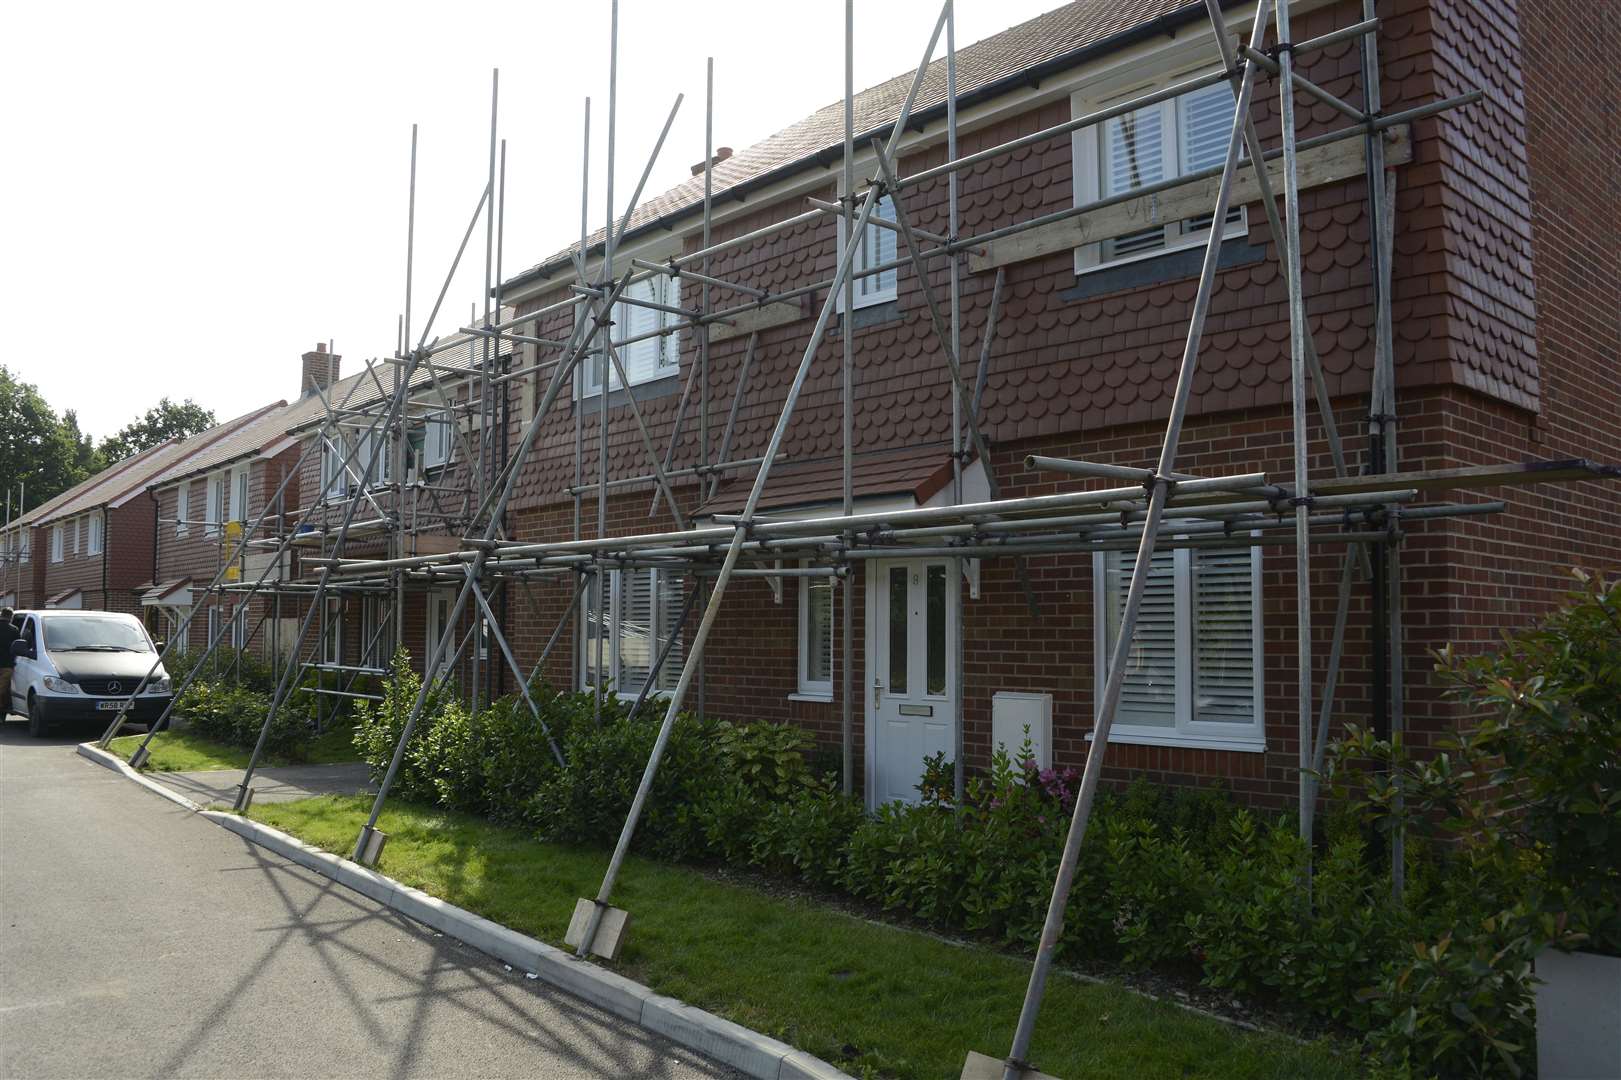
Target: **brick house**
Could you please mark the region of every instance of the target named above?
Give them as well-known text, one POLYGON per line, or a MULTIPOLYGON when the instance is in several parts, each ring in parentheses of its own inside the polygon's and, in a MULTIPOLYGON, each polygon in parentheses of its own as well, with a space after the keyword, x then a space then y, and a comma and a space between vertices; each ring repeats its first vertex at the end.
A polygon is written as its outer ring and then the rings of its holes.
MULTIPOLYGON (((1385 132, 1383 148, 1396 191, 1392 288, 1400 470, 1574 458, 1621 461, 1621 286, 1617 172, 1615 16, 1570 3, 1476 5, 1449 0, 1380 3, 1379 66, 1387 114, 1481 87, 1483 101, 1385 132)), ((1103 657, 1129 553, 1029 557, 1034 618, 1011 560, 986 561, 959 590, 944 559, 860 560, 841 584, 812 578, 734 582, 712 638, 694 707, 736 718, 789 720, 838 745, 842 667, 853 664, 856 756, 870 800, 910 796, 923 754, 952 747, 951 718, 960 698, 966 762, 988 763, 994 717, 1034 721, 1045 758, 1077 766, 1085 754, 1103 657), (850 602, 856 624, 854 656, 841 655, 837 611, 850 602), (955 605, 962 604, 961 675, 952 657, 955 605)), ((1004 277, 980 416, 992 455, 965 468, 968 499, 991 469, 1005 498, 1081 487, 1023 467, 1029 453, 1149 467, 1160 445, 1210 219, 1207 212, 1104 235, 1044 227, 964 260, 962 357, 981 355, 998 270, 1004 277)), ((1110 757, 1114 774, 1182 783, 1218 780, 1263 803, 1292 796, 1297 766, 1293 551, 1262 545, 1165 553, 1157 563, 1110 757)), ((1407 729, 1420 745, 1456 721, 1427 678, 1429 650, 1452 641, 1471 649, 1550 610, 1562 597, 1571 565, 1614 571, 1621 507, 1614 484, 1589 483, 1425 493, 1454 502, 1506 499, 1506 513, 1407 525, 1402 566, 1407 729)), ((1220 62, 1202 5, 1168 0, 1080 0, 958 52, 959 154, 968 154, 1172 83, 1220 62)), ((1244 188, 1229 219, 1178 466, 1193 473, 1292 472, 1288 298, 1265 214, 1244 188)), ((857 508, 921 506, 950 496, 950 379, 911 265, 863 278, 850 313, 855 352, 853 444, 857 508)), ((970 236, 1220 162, 1233 103, 1229 87, 1222 83, 982 162, 961 174, 961 235, 970 236)), ((1365 459, 1374 338, 1365 145, 1361 137, 1302 150, 1302 262, 1310 321, 1354 474, 1365 459)), ((690 411, 673 446, 676 471, 714 460, 741 367, 753 363, 727 459, 762 454, 826 291, 710 329, 706 451, 690 411)), ((840 196, 842 103, 714 164, 714 241, 743 236, 840 196)), ((569 540, 581 498, 581 537, 595 536, 601 392, 587 369, 543 428, 508 515, 508 536, 569 540)), ((667 446, 697 349, 691 330, 653 338, 665 315, 627 306, 615 314, 631 387, 609 386, 607 479, 649 472, 628 403, 638 403, 658 447, 667 446)), ((834 323, 812 369, 761 508, 803 516, 837 509, 842 441, 839 323, 834 323)), ((634 693, 692 581, 673 568, 614 570, 605 613, 584 619, 607 638, 605 680, 634 693)), ((707 273, 771 293, 831 276, 840 249, 835 223, 827 217, 797 223, 714 255, 707 273)), ((701 179, 642 201, 614 263, 659 262, 699 249, 701 179)), ((1382 672, 1369 588, 1356 590, 1336 718, 1380 722, 1382 672)), ((897 161, 903 177, 944 161, 944 63, 931 66, 897 161)), ((504 625, 529 664, 573 595, 567 586, 535 585, 504 625)), ((575 277, 567 249, 502 285, 520 314, 560 305, 575 277)), ((1363 100, 1359 46, 1343 42, 1298 57, 1299 71, 1345 101, 1363 100)), ((607 501, 609 534, 672 529, 677 522, 645 483, 614 487, 607 501)), ((688 524, 738 509, 754 472, 743 468, 717 487, 678 476, 677 501, 688 524)), ((894 122, 909 74, 856 95, 857 148, 894 122)), ((1292 4, 1297 42, 1361 20, 1359 3, 1292 4)), ((903 204, 917 229, 946 234, 946 182, 907 187, 903 204)), ((557 684, 589 683, 590 650, 577 624, 546 670, 557 684)), ((1297 94, 1302 141, 1347 125, 1335 108, 1297 94)), ((1277 84, 1262 77, 1252 109, 1265 144, 1279 140, 1277 84)), ((643 298, 690 309, 697 283, 657 276, 643 298)), ((874 226, 862 237, 858 268, 894 259, 894 232, 874 226)), ((1341 559, 1338 550, 1314 556, 1313 595, 1333 598, 1341 559)), ((566 339, 575 315, 565 306, 518 331, 566 339)), ((1330 474, 1320 415, 1311 413, 1312 474, 1330 474)), ((527 421, 538 383, 513 388, 511 431, 527 421)), ((1318 608, 1313 656, 1325 663, 1332 599, 1318 608)), ((1235 3, 1225 11, 1234 34, 1247 29, 1254 7, 1235 3)), ((712 285, 710 311, 750 299, 712 285)), ((858 176, 875 174, 871 151, 858 151, 858 176)), ((929 263, 935 290, 945 289, 944 260, 929 263)), ((660 683, 679 671, 680 643, 660 683)))
POLYGON ((156 504, 147 491, 153 478, 195 456, 262 416, 269 409, 260 409, 185 439, 173 438, 115 464, 24 515, 7 530, 5 547, 19 551, 18 576, 12 606, 81 608, 143 614, 142 594, 150 587, 157 536, 156 504))

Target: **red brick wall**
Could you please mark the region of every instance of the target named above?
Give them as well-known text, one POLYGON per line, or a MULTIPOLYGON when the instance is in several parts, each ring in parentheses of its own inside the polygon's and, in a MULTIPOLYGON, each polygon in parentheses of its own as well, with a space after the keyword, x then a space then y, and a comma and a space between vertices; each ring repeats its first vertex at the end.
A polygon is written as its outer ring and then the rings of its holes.
MULTIPOLYGON (((1393 112, 1480 85, 1485 102, 1413 125, 1414 162, 1398 170, 1393 307, 1402 469, 1572 456, 1621 460, 1617 263, 1615 15, 1564 2, 1521 13, 1508 3, 1396 0, 1379 6, 1383 106, 1393 112)), ((1072 256, 1066 252, 1009 267, 985 402, 986 431, 1008 496, 1056 489, 1022 470, 1022 455, 1035 451, 1146 465, 1157 450, 1194 293, 1193 278, 1074 300, 1072 256)), ((1421 745, 1456 722, 1429 676, 1429 651, 1453 641, 1477 645, 1550 609, 1565 587, 1565 565, 1616 566, 1617 489, 1585 484, 1522 491, 1434 492, 1435 500, 1505 497, 1508 514, 1411 525, 1402 549, 1408 728, 1421 745)), ((1248 239, 1266 258, 1219 273, 1178 466, 1205 473, 1255 467, 1290 476, 1287 296, 1262 212, 1250 206, 1248 239)), ((985 565, 981 600, 965 602, 965 741, 972 764, 988 756, 990 695, 997 689, 1047 689, 1054 694, 1058 760, 1079 763, 1092 710, 1092 576, 1089 556, 1030 560, 1043 618, 1031 621, 1009 565, 985 565)), ((1303 193, 1302 261, 1314 336, 1357 468, 1373 351, 1366 186, 1360 179, 1303 193)), ((1258 800, 1289 799, 1296 788, 1293 552, 1269 547, 1265 556, 1266 754, 1121 746, 1110 760, 1117 775, 1139 772, 1173 782, 1220 776, 1258 800)), ((949 440, 950 390, 915 277, 901 270, 897 319, 856 331, 856 450, 949 440)), ((729 716, 796 720, 835 745, 840 706, 796 701, 796 589, 777 607, 763 582, 748 581, 729 594, 705 664, 706 707, 729 716)), ((963 232, 974 233, 1071 205, 1070 139, 1064 137, 973 168, 962 177, 963 232)), ((514 536, 570 537, 576 409, 588 481, 597 475, 598 401, 563 398, 524 474, 514 536)), ((830 225, 802 225, 715 258, 714 274, 776 290, 831 274, 836 252, 830 225)), ((810 331, 810 318, 762 333, 732 456, 762 451, 810 331)), ((837 328, 819 352, 783 448, 790 461, 835 454, 841 442, 837 328)), ((1371 688, 1368 586, 1357 585, 1336 717, 1367 718, 1371 688)), ((1322 683, 1342 548, 1314 551, 1313 682, 1322 683)), ((710 445, 718 441, 746 344, 741 338, 711 346, 710 445)), ((531 658, 572 595, 567 580, 531 587, 542 615, 514 617, 519 656, 531 658)), ((1360 100, 1359 52, 1348 43, 1314 55, 1303 71, 1345 100, 1360 100)), ((645 453, 626 407, 616 403, 610 416, 609 476, 646 473, 645 453)), ((964 154, 1068 118, 1064 101, 964 136, 964 154)), ((990 275, 964 278, 964 359, 977 358, 988 312, 990 275)), ((647 488, 611 499, 609 532, 641 532, 667 524, 647 516, 647 488)), ((945 184, 936 181, 902 195, 918 227, 945 232, 945 184)), ((715 230, 720 240, 799 213, 802 203, 766 205, 715 230)), ((641 401, 657 447, 666 447, 679 399, 673 392, 641 401)), ((1360 17, 1344 3, 1295 20, 1298 41, 1360 17)), ((1263 140, 1277 137, 1277 86, 1263 80, 1255 96, 1263 140)), ((1297 95, 1304 136, 1342 124, 1328 107, 1297 95)), ((698 461, 698 423, 690 410, 673 463, 698 461)), ((548 669, 557 680, 572 679, 573 642, 566 638, 548 669)), ((1313 475, 1332 471, 1314 420, 1313 475)), ((540 327, 541 336, 566 337, 572 318, 564 313, 540 327)), ((903 175, 943 159, 938 149, 903 161, 903 175)), ((586 493, 583 536, 595 531, 594 495, 586 493)), ((694 360, 690 335, 682 347, 682 379, 694 360)), ((740 298, 716 288, 715 308, 740 298)), ((944 267, 930 275, 943 296, 944 267)))

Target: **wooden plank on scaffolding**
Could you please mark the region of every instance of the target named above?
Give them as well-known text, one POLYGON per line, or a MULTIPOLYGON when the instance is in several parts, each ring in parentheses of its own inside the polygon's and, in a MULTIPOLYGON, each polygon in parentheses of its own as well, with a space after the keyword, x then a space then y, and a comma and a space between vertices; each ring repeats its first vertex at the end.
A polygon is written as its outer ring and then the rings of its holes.
POLYGON ((790 324, 809 317, 810 313, 807 297, 793 300, 772 302, 761 307, 726 317, 726 321, 716 321, 710 325, 710 342, 717 342, 745 336, 755 332, 790 324))
MULTIPOLYGON (((969 257, 971 271, 981 272, 1140 231, 1146 227, 1208 214, 1216 199, 1220 177, 1215 175, 997 239, 969 257)), ((1341 182, 1366 173, 1364 139, 1348 138, 1304 151, 1297 156, 1298 187, 1303 190, 1341 182)), ((1402 124, 1386 130, 1385 161, 1388 167, 1411 162, 1410 125, 1402 124)), ((1246 161, 1234 178, 1231 206, 1240 206, 1260 199, 1260 186, 1252 166, 1246 161)), ((1275 194, 1283 189, 1283 163, 1280 157, 1267 164, 1275 194)))
POLYGON ((1448 488, 1479 488, 1497 486, 1621 478, 1621 466, 1601 465, 1585 459, 1563 459, 1527 463, 1475 466, 1317 480, 1311 481, 1312 494, 1350 494, 1381 491, 1394 488, 1428 490, 1448 488))

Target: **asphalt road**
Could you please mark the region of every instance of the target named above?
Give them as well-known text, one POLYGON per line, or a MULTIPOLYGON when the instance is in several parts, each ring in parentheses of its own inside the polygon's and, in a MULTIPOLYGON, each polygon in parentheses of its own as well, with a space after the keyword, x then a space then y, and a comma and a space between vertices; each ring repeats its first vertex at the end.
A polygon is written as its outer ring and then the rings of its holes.
POLYGON ((551 988, 260 849, 75 754, 72 738, 32 741, 19 717, 0 730, 0 1077, 656 1077, 731 1077, 737 1075, 551 988))

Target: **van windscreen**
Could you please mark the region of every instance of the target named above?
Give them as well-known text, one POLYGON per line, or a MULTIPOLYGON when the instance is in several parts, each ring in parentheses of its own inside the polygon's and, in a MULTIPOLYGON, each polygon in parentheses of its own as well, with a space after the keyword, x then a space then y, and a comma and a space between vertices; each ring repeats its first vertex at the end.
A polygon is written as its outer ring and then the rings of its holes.
POLYGON ((151 651, 146 635, 138 625, 118 619, 70 616, 42 618, 46 649, 53 652, 76 651, 123 651, 146 653, 151 651))

